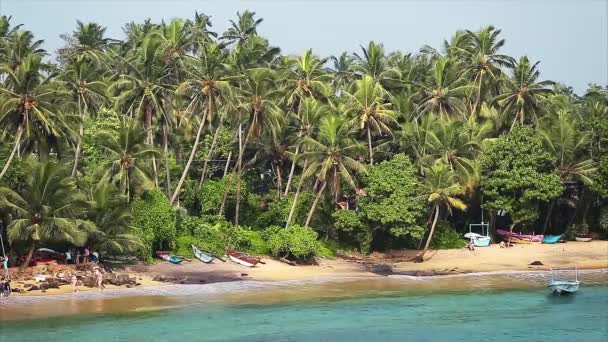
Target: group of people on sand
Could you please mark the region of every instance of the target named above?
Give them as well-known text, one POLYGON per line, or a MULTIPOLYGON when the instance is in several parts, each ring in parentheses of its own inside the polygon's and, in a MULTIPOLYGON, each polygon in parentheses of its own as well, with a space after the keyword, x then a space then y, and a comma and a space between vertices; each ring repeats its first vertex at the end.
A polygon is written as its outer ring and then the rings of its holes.
POLYGON ((82 251, 82 254, 77 254, 78 252, 74 249, 70 249, 65 252, 65 260, 66 264, 72 264, 76 263, 77 264, 81 262, 84 263, 92 262, 93 263, 99 263, 99 253, 95 251, 90 251, 89 247, 85 247, 82 251))
MULTIPOLYGON (((95 284, 98 290, 102 290, 106 288, 103 284, 103 274, 100 269, 99 267, 96 267, 94 272, 95 276, 95 284)), ((71 289, 72 287, 72 292, 77 292, 80 290, 78 284, 78 278, 75 272, 74 271, 71 275, 70 279, 71 289)))

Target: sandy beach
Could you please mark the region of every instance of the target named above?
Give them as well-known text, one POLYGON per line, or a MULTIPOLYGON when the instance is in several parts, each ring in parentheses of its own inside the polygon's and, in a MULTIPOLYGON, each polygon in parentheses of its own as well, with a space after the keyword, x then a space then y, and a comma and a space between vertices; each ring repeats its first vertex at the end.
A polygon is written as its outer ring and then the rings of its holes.
MULTIPOLYGON (((268 258, 263 259, 263 263, 251 269, 229 261, 223 262, 216 260, 210 264, 204 264, 195 259, 176 265, 160 261, 154 265, 137 264, 113 271, 119 274, 127 274, 138 282, 136 287, 157 286, 168 284, 205 284, 246 280, 269 281, 306 280, 324 278, 372 278, 398 274, 422 276, 510 270, 546 270, 550 268, 571 268, 575 265, 581 269, 608 269, 608 241, 595 241, 591 242, 573 242, 549 245, 519 245, 509 248, 501 248, 497 245, 470 251, 464 249, 429 251, 425 263, 416 263, 411 261, 418 251, 395 251, 388 253, 374 253, 368 257, 355 255, 333 259, 319 259, 318 265, 294 266, 268 258), (542 265, 529 265, 538 260, 542 265)), ((63 285, 54 289, 27 291, 13 295, 24 296, 56 295, 71 292, 70 285, 63 285)), ((124 286, 116 286, 107 284, 106 289, 129 289, 124 286)), ((16 281, 13 286, 22 288, 26 281, 16 281)), ((97 290, 92 288, 81 287, 81 291, 97 290)))

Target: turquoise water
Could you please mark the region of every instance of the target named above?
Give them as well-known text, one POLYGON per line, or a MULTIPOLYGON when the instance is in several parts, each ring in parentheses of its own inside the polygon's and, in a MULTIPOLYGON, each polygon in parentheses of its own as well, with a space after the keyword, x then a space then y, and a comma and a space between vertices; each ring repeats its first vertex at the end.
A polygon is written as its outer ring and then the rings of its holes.
POLYGON ((277 304, 191 304, 161 311, 61 317, 12 322, 0 322, 0 341, 181 341, 439 341, 608 341, 608 286, 593 286, 584 288, 573 297, 551 297, 544 288, 527 291, 500 291, 396 295, 374 297, 366 296, 344 299, 335 298, 315 299, 277 304))

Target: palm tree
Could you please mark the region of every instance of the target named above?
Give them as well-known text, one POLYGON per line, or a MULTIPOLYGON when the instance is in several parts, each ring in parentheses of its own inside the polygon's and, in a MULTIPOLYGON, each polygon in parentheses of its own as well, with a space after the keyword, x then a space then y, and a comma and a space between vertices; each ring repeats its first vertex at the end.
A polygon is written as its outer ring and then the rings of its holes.
POLYGON ((333 88, 338 95, 353 81, 354 75, 353 69, 355 61, 354 57, 353 57, 346 52, 343 52, 339 57, 334 56, 330 57, 333 62, 333 67, 330 68, 332 77, 332 81, 331 84, 333 88))
POLYGON ((249 11, 247 10, 241 14, 242 13, 237 12, 238 21, 237 22, 230 20, 231 25, 230 26, 220 39, 226 40, 230 43, 228 44, 237 43, 239 46, 244 44, 250 37, 257 35, 257 26, 263 22, 263 18, 255 18, 255 12, 249 11))
POLYGON ((106 52, 111 46, 116 45, 118 41, 105 37, 106 28, 96 23, 84 23, 77 20, 77 28, 73 31, 71 35, 66 35, 61 37, 66 41, 67 46, 57 51, 61 59, 83 58, 92 62, 97 66, 106 65, 108 64, 106 52))
POLYGON ((354 54, 356 61, 353 67, 353 70, 362 77, 366 75, 370 77, 375 81, 385 85, 385 83, 391 80, 398 80, 401 75, 398 70, 390 67, 387 61, 383 45, 370 41, 368 44, 367 49, 361 45, 362 55, 354 54))
POLYGON ((128 204, 128 198, 106 179, 103 179, 90 191, 88 200, 89 204, 89 208, 87 215, 91 221, 95 224, 96 230, 89 235, 88 244, 96 250, 114 254, 123 254, 132 252, 143 246, 141 239, 132 233, 133 229, 131 225, 132 217, 128 204))
POLYGON ((55 162, 31 162, 31 173, 25 187, 19 193, 7 188, 0 188, 0 206, 11 212, 13 217, 8 226, 8 236, 11 241, 24 241, 28 246, 28 250, 25 260, 21 266, 22 270, 27 267, 37 246, 43 241, 61 241, 81 246, 86 242, 87 232, 94 230, 94 225, 90 222, 84 220, 84 212, 86 208, 86 199, 77 189, 75 179, 68 177, 65 169, 55 162))
MULTIPOLYGON (((193 147, 186 165, 171 199, 172 205, 179 194, 180 190, 187 175, 193 159, 196 154, 201 134, 206 122, 213 120, 218 111, 225 113, 224 107, 229 106, 234 96, 234 89, 222 74, 226 71, 223 62, 224 56, 219 45, 204 45, 204 49, 199 59, 195 60, 193 67, 188 73, 188 80, 180 84, 176 92, 181 95, 186 95, 189 102, 187 109, 192 116, 195 111, 201 113, 199 125, 193 147)), ((217 135, 224 117, 222 117, 214 138, 214 143, 217 139, 217 135)), ((206 171, 206 162, 203 171, 203 176, 206 171)), ((211 147, 210 154, 211 154, 214 146, 211 147)))
POLYGON ((367 174, 365 166, 354 158, 358 158, 365 149, 349 136, 350 127, 347 122, 336 116, 328 116, 321 119, 317 138, 306 138, 302 144, 309 150, 299 155, 302 159, 309 162, 301 177, 305 179, 313 175, 318 179, 320 186, 304 226, 308 227, 321 197, 329 184, 334 202, 337 202, 341 191, 341 181, 347 184, 355 190, 355 174, 367 174))
POLYGON ((331 88, 328 83, 331 78, 323 69, 326 59, 320 59, 314 56, 310 48, 299 58, 286 58, 285 62, 287 66, 284 76, 282 80, 285 88, 285 102, 288 108, 294 112, 298 112, 299 107, 304 98, 311 97, 318 99, 323 99, 331 96, 331 88))
POLYGON ((93 62, 82 56, 76 56, 70 58, 67 62, 60 78, 64 81, 67 88, 70 91, 73 103, 77 105, 77 110, 79 117, 79 125, 78 140, 74 156, 74 164, 72 170, 71 176, 75 178, 77 170, 82 146, 82 139, 84 132, 84 122, 89 113, 95 113, 106 100, 106 83, 98 78, 98 69, 94 67, 93 62))
POLYGON ((29 145, 37 141, 45 144, 49 137, 61 137, 66 128, 61 115, 58 110, 58 106, 63 96, 67 94, 62 88, 60 83, 53 81, 53 74, 47 74, 48 66, 42 62, 40 54, 30 54, 13 70, 5 65, 0 66, 0 73, 6 74, 6 80, 0 87, 3 102, 0 108, 0 125, 14 134, 13 148, 0 174, 0 180, 8 169, 20 145, 29 145))
POLYGON ((424 262, 424 257, 431 243, 440 212, 446 210, 451 215, 453 207, 460 210, 466 210, 466 204, 461 200, 456 197, 463 194, 465 190, 458 182, 454 173, 450 170, 448 166, 440 162, 438 162, 426 170, 425 174, 421 180, 421 189, 432 209, 429 216, 428 222, 430 222, 432 217, 432 222, 429 234, 424 248, 422 252, 415 257, 418 262, 424 262))
POLYGON ((158 155, 158 151, 151 146, 144 143, 146 136, 146 131, 134 120, 123 119, 117 136, 114 132, 104 131, 100 132, 97 136, 97 142, 101 148, 106 154, 107 161, 102 169, 105 178, 111 182, 118 185, 121 192, 129 197, 137 190, 148 188, 152 186, 150 178, 150 173, 147 167, 148 161, 151 158, 158 155))
POLYGON ((210 17, 202 13, 199 13, 195 11, 194 20, 191 21, 189 27, 190 31, 189 35, 191 40, 192 52, 196 55, 204 46, 213 42, 213 38, 217 38, 218 37, 217 33, 208 30, 213 26, 211 22, 210 17))
POLYGON ((540 75, 538 68, 539 61, 531 65, 527 57, 523 56, 513 67, 513 76, 510 78, 505 78, 505 89, 503 93, 495 97, 492 102, 500 104, 503 109, 503 115, 515 114, 513 120, 511 127, 511 131, 517 122, 523 125, 531 116, 536 122, 539 109, 540 111, 539 102, 543 96, 552 92, 551 88, 545 88, 555 83, 552 81, 537 81, 540 75))
POLYGON ((394 112, 389 109, 390 103, 385 103, 386 92, 378 82, 374 81, 371 76, 365 75, 363 78, 355 82, 349 92, 343 93, 348 100, 346 113, 347 117, 352 117, 351 125, 356 130, 367 135, 367 139, 369 155, 370 165, 374 165, 373 164, 372 134, 383 136, 392 136, 392 132, 390 126, 398 124, 394 118, 394 112))
POLYGON ((436 60, 433 67, 432 84, 428 86, 423 84, 420 85, 421 88, 419 92, 420 102, 417 109, 419 113, 431 112, 440 117, 449 117, 455 114, 459 114, 466 118, 463 106, 463 99, 466 97, 467 91, 473 88, 468 82, 466 75, 459 72, 450 58, 443 57, 436 60))
MULTIPOLYGON (((560 181, 565 188, 574 186, 576 182, 580 182, 587 185, 593 184, 592 177, 596 169, 593 159, 588 154, 588 150, 590 138, 589 133, 578 129, 579 121, 566 111, 561 110, 554 116, 547 116, 541 119, 540 125, 538 131, 543 138, 545 147, 557 159, 557 171, 560 177, 560 181)), ((544 223, 543 232, 547 229, 556 200, 554 198, 550 203, 544 223)))

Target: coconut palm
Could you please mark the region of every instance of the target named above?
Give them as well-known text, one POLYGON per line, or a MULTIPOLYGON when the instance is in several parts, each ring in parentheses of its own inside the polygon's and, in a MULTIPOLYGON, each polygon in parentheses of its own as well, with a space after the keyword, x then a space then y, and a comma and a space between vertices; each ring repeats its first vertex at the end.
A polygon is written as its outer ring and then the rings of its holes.
POLYGON ((351 55, 344 51, 339 57, 333 56, 330 57, 334 65, 330 68, 332 79, 331 84, 336 93, 339 94, 352 82, 355 75, 353 71, 355 60, 351 55))
POLYGON ((196 55, 205 45, 213 42, 213 39, 218 37, 218 34, 209 30, 212 26, 211 22, 210 17, 202 13, 199 13, 195 11, 194 20, 191 21, 189 27, 190 31, 189 35, 191 40, 192 52, 196 55))
POLYGON ((230 26, 220 39, 228 41, 229 44, 236 43, 240 46, 244 44, 250 37, 257 35, 257 26, 263 22, 263 18, 255 18, 255 12, 249 11, 247 10, 241 14, 240 12, 237 12, 237 16, 238 18, 237 22, 230 20, 231 25, 230 26))
POLYGON ((523 56, 512 68, 513 74, 512 78, 504 78, 505 83, 503 93, 495 97, 492 102, 500 104, 503 109, 503 115, 507 116, 514 115, 511 131, 517 122, 523 125, 525 122, 530 120, 537 121, 538 113, 540 109, 539 104, 544 95, 553 92, 548 86, 555 83, 552 81, 538 81, 540 74, 538 67, 539 61, 531 65, 527 57, 523 56))
POLYGON ((116 45, 119 41, 105 37, 106 28, 96 23, 84 23, 77 20, 77 28, 69 35, 62 36, 68 45, 64 48, 58 50, 59 56, 63 59, 83 58, 99 66, 108 64, 106 52, 111 46, 116 45))
POLYGON ((158 151, 149 145, 145 144, 146 132, 135 120, 129 120, 125 118, 122 122, 117 135, 114 132, 106 131, 99 132, 96 138, 97 143, 105 153, 106 157, 106 162, 102 169, 104 178, 117 185, 122 193, 130 197, 135 193, 153 186, 150 177, 150 173, 148 169, 148 161, 153 157, 158 155, 158 151))
POLYGON ((20 269, 27 267, 37 246, 44 242, 53 241, 65 242, 81 247, 86 241, 88 231, 94 230, 94 224, 85 220, 86 198, 77 189, 75 179, 68 177, 66 170, 54 162, 41 162, 31 161, 31 172, 25 186, 19 193, 7 188, 0 188, 0 205, 12 214, 12 218, 8 226, 8 236, 11 241, 20 241, 28 245, 28 252, 20 269))
POLYGON ((6 130, 12 133, 14 137, 13 148, 0 174, 0 180, 8 169, 18 149, 22 145, 28 147, 37 142, 46 144, 49 137, 58 138, 62 136, 67 129, 61 114, 58 109, 61 101, 68 93, 62 88, 60 83, 53 80, 54 75, 47 72, 49 68, 42 60, 39 54, 29 54, 14 70, 5 65, 0 66, 0 72, 6 74, 6 79, 0 86, 0 94, 2 94, 2 103, 0 107, 0 124, 6 130))
POLYGON ((140 238, 133 234, 133 227, 131 226, 132 216, 128 204, 128 198, 106 179, 102 179, 90 192, 88 198, 89 208, 87 212, 87 217, 96 225, 96 230, 90 233, 87 244, 94 249, 107 253, 124 255, 126 253, 132 252, 143 246, 140 238))
POLYGON ((333 201, 337 202, 341 193, 341 183, 344 182, 354 189, 356 188, 355 181, 355 176, 359 174, 366 174, 367 170, 363 164, 356 160, 363 153, 364 148, 349 136, 350 128, 348 122, 336 116, 328 116, 321 119, 317 138, 306 138, 303 142, 303 146, 308 150, 300 155, 301 160, 308 161, 308 165, 301 177, 305 179, 314 175, 318 179, 320 186, 307 218, 305 226, 308 227, 317 206, 328 185, 331 190, 333 201))
POLYGON ((389 109, 390 103, 385 102, 387 93, 378 82, 374 81, 371 76, 365 75, 362 79, 355 81, 349 92, 343 93, 347 99, 346 116, 352 118, 351 123, 352 127, 357 131, 366 135, 368 147, 370 165, 373 165, 372 135, 383 136, 392 136, 391 126, 395 126, 397 124, 394 117, 394 112, 389 109))
POLYGON ((456 67, 453 60, 443 56, 435 61, 430 85, 421 84, 419 93, 420 101, 417 110, 420 113, 431 112, 438 116, 446 118, 459 114, 466 119, 465 109, 463 101, 466 97, 469 90, 474 89, 468 82, 466 75, 459 72, 456 67))
POLYGON ((431 209, 428 222, 432 221, 429 234, 423 251, 416 256, 417 261, 422 262, 432 240, 437 222, 441 212, 446 211, 451 214, 453 208, 460 210, 466 210, 466 204, 455 196, 463 195, 465 191, 458 181, 454 172, 451 171, 449 167, 441 162, 439 162, 426 169, 423 177, 421 177, 421 191, 427 199, 431 209))
MULTIPOLYGON (((191 70, 188 71, 188 80, 180 84, 176 92, 180 95, 186 95, 189 103, 186 110, 192 115, 196 114, 200 115, 198 128, 196 136, 189 158, 172 197, 170 203, 174 203, 178 195, 187 175, 193 159, 196 154, 202 131, 207 121, 212 121, 218 112, 225 113, 224 107, 228 107, 234 97, 234 91, 224 74, 226 68, 223 63, 224 55, 220 46, 216 44, 205 45, 199 58, 193 61, 191 70)), ((218 126, 218 130, 214 136, 214 141, 216 141, 220 126, 223 121, 223 116, 218 126)), ((206 167, 204 167, 203 174, 206 172, 206 167)), ((210 151, 212 154, 213 146, 210 151)))
POLYGON ((318 99, 323 99, 331 96, 331 88, 328 83, 331 78, 323 69, 326 59, 320 59, 314 56, 310 48, 299 58, 286 58, 285 62, 287 67, 282 81, 285 89, 285 103, 289 109, 294 112, 298 112, 299 107, 304 98, 311 97, 318 99))
POLYGON ((383 45, 370 41, 367 48, 362 46, 361 45, 362 55, 354 54, 356 62, 353 66, 353 70, 362 77, 366 75, 370 77, 375 81, 380 83, 384 86, 387 81, 400 79, 400 74, 398 70, 390 67, 386 57, 383 45))

